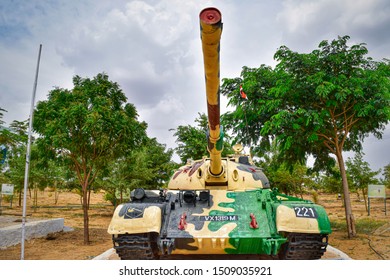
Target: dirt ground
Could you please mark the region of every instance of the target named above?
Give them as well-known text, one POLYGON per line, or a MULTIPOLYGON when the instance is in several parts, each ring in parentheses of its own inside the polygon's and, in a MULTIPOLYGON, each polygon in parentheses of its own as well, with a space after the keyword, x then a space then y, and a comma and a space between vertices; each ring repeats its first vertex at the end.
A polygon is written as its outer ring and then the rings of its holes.
MULTIPOLYGON (((53 234, 47 237, 29 240, 25 242, 25 260, 82 260, 91 259, 101 254, 112 247, 111 236, 106 232, 114 209, 110 204, 103 199, 103 193, 92 194, 90 214, 90 245, 83 245, 83 215, 78 194, 70 192, 60 192, 57 204, 55 204, 55 192, 50 190, 38 191, 38 207, 32 208, 33 199, 28 196, 27 219, 65 218, 65 226, 72 227, 72 231, 53 234)), ((352 205, 357 227, 357 236, 351 239, 347 237, 345 226, 345 215, 342 206, 342 200, 338 199, 336 195, 320 194, 318 203, 325 207, 331 221, 333 233, 329 236, 329 244, 349 255, 352 259, 367 260, 390 260, 390 204, 388 199, 388 208, 387 215, 384 214, 384 200, 371 200, 371 216, 367 215, 365 204, 356 194, 352 194, 352 205)), ((20 260, 21 249, 19 244, 0 250, 0 260, 20 260)), ((22 210, 15 197, 12 208, 2 208, 2 216, 18 217, 21 221, 22 210)), ((3 200, 3 206, 9 206, 10 204, 3 200)), ((312 199, 310 195, 303 198, 312 199)))

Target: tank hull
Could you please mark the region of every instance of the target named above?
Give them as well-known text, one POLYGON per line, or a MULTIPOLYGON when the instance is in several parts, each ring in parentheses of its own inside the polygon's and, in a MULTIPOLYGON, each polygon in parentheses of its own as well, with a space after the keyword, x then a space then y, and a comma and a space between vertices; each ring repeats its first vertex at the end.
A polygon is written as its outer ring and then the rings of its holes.
MULTIPOLYGON (((130 213, 139 213, 130 217, 125 218, 125 214, 112 220, 108 231, 116 238, 121 237, 123 242, 116 240, 116 246, 121 252, 124 244, 132 244, 128 241, 142 234, 153 234, 150 238, 150 248, 154 248, 154 258, 158 258, 173 254, 195 255, 200 254, 262 254, 285 257, 288 252, 285 245, 290 243, 291 233, 296 239, 296 234, 309 237, 320 242, 316 252, 316 258, 320 257, 325 251, 327 243, 326 237, 331 232, 329 220, 323 208, 308 201, 286 196, 269 189, 258 189, 243 191, 210 190, 206 192, 202 190, 192 190, 195 200, 191 200, 188 195, 188 191, 169 191, 160 201, 153 204, 139 202, 120 205, 114 215, 118 215, 124 209, 130 209, 130 213), (139 224, 144 224, 145 228, 140 230, 139 224), (160 229, 156 230, 157 224, 161 224, 160 229)), ((142 260, 144 254, 137 252, 142 260)), ((308 258, 304 254, 304 259, 308 258)), ((131 245, 127 247, 131 249, 131 245)))

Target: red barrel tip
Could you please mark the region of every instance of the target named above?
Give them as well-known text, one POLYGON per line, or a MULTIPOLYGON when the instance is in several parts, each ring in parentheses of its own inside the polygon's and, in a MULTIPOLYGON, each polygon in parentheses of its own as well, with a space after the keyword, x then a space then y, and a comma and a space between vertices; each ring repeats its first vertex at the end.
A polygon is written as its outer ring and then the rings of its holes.
POLYGON ((218 9, 213 7, 208 7, 210 8, 206 8, 201 11, 199 16, 201 21, 205 22, 207 24, 215 24, 221 21, 221 13, 218 9))

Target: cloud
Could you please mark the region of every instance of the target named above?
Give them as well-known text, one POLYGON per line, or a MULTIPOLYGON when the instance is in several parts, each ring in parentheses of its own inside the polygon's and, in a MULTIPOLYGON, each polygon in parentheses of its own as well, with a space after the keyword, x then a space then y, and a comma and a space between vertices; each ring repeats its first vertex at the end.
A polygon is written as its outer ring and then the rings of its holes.
POLYGON ((346 0, 342 1, 332 0, 322 0, 316 1, 302 0, 288 0, 283 2, 283 8, 277 15, 277 22, 280 23, 283 30, 283 44, 294 50, 301 51, 310 51, 318 46, 319 41, 336 39, 337 36, 350 35, 352 43, 367 43, 371 55, 376 59, 382 59, 383 52, 384 48, 390 49, 390 42, 388 38, 390 37, 390 17, 388 16, 390 12, 390 2, 386 0, 375 0, 371 1, 359 0, 346 0))
MULTIPOLYGON (((131 103, 135 105, 142 120, 148 122, 148 134, 173 148, 175 139, 169 129, 184 124, 192 124, 199 112, 206 112, 205 90, 198 15, 204 7, 214 6, 221 10, 224 24, 221 45, 221 78, 231 78, 239 76, 243 66, 256 67, 262 64, 274 65, 273 56, 278 46, 285 45, 296 51, 312 51, 322 39, 332 40, 339 35, 350 35, 353 43, 367 42, 370 56, 379 59, 390 56, 389 5, 387 0, 364 1, 360 0, 321 0, 315 1, 299 0, 273 1, 179 0, 126 0, 104 1, 100 0, 70 1, 17 1, 5 0, 0 2, 0 107, 7 109, 4 119, 8 124, 13 120, 24 120, 28 118, 39 43, 43 44, 42 58, 37 91, 37 101, 46 99, 49 91, 55 86, 72 88, 72 76, 92 77, 101 72, 107 73, 111 79, 119 84, 131 103)), ((221 97, 223 112, 227 101, 221 97)))

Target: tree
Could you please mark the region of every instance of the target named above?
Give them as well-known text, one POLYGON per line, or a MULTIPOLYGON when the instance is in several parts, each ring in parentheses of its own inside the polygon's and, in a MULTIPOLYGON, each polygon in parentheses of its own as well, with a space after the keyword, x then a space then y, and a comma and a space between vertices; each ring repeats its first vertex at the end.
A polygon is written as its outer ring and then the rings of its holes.
POLYGON ((56 88, 49 93, 48 100, 38 102, 34 120, 34 129, 41 137, 36 141, 41 148, 47 151, 46 155, 53 158, 60 157, 75 173, 82 192, 82 199, 84 219, 84 243, 89 244, 89 219, 88 215, 89 201, 88 195, 91 187, 96 177, 105 167, 109 163, 140 144, 146 136, 146 124, 138 121, 136 108, 131 103, 126 103, 127 99, 118 84, 109 80, 107 74, 101 73, 92 79, 76 76, 72 79, 74 86, 72 90, 56 88))
POLYGON ((341 194, 342 192, 342 182, 339 168, 337 166, 333 166, 335 167, 329 168, 324 172, 318 172, 318 184, 319 188, 320 188, 325 191, 325 192, 335 194, 333 193, 341 194))
MULTIPOLYGON (((199 117, 195 119, 195 123, 197 123, 197 126, 185 125, 187 126, 178 126, 177 129, 170 129, 175 131, 174 136, 177 137, 176 142, 179 146, 175 149, 181 160, 184 165, 188 159, 194 159, 196 160, 208 155, 207 147, 207 143, 208 123, 207 116, 203 113, 198 113, 199 117)), ((222 154, 223 156, 234 153, 230 145, 227 141, 224 141, 224 148, 222 154)), ((230 139, 225 133, 224 139, 230 139)))
POLYGON ((303 198, 304 188, 310 187, 314 185, 313 181, 307 173, 308 168, 305 165, 295 164, 292 169, 284 164, 278 167, 278 169, 267 174, 272 186, 277 186, 279 190, 287 194, 293 193, 298 194, 303 198))
POLYGON ((156 138, 148 138, 143 145, 137 148, 115 160, 98 176, 94 185, 104 189, 106 193, 105 199, 116 205, 129 197, 130 191, 136 188, 153 189, 160 189, 169 179, 172 171, 178 166, 171 161, 173 150, 168 148, 166 151, 166 146, 157 142, 156 138))
POLYGON ((387 164, 384 168, 383 173, 382 175, 384 176, 383 180, 383 184, 387 186, 389 189, 390 185, 390 164, 387 164))
POLYGON ((347 170, 347 174, 349 177, 353 187, 357 190, 362 190, 363 196, 365 203, 366 209, 368 212, 367 204, 366 195, 369 183, 370 184, 378 183, 378 179, 374 177, 379 174, 381 170, 376 171, 372 171, 369 165, 369 163, 363 160, 363 153, 356 153, 353 159, 349 158, 346 162, 347 170))
MULTIPOLYGON (((262 66, 258 69, 243 68, 242 78, 225 79, 222 88, 222 93, 235 100, 228 102, 237 104, 239 83, 243 86, 249 101, 246 105, 256 115, 247 120, 249 130, 256 129, 262 137, 262 141, 268 142, 270 138, 275 137, 281 150, 280 154, 283 159, 291 163, 298 161, 304 162, 309 154, 315 157, 314 168, 330 167, 333 160, 331 154, 336 158, 342 179, 348 234, 350 238, 356 234, 343 155, 343 151, 361 151, 361 141, 371 133, 378 138, 382 136, 384 128, 390 118, 389 94, 390 86, 390 64, 388 60, 381 62, 376 62, 365 56, 368 52, 364 44, 348 46, 349 37, 345 36, 329 42, 325 40, 319 44, 319 48, 307 54, 303 54, 292 51, 285 46, 280 47, 275 54, 275 58, 278 62, 274 70, 268 67, 262 66), (264 76, 258 75, 264 72, 264 76)), ((239 118, 233 111, 233 117, 239 118)))
POLYGON ((175 150, 184 165, 188 159, 200 159, 208 154, 207 149, 207 117, 204 113, 202 114, 198 113, 199 117, 195 119, 195 123, 197 123, 197 126, 185 125, 180 125, 175 129, 170 129, 175 131, 174 135, 177 139, 176 138, 176 142, 178 146, 175 150))
POLYGON ((1 126, 6 123, 2 120, 3 116, 3 112, 8 112, 0 107, 0 163, 3 163, 9 150, 20 146, 23 141, 26 142, 27 140, 27 121, 23 122, 15 121, 12 122, 9 128, 1 126))
POLYGON ((270 67, 263 64, 258 68, 251 68, 244 66, 240 77, 230 79, 224 78, 220 93, 228 97, 228 105, 235 107, 234 112, 228 112, 222 115, 222 119, 224 122, 226 129, 231 130, 234 136, 234 142, 238 142, 250 146, 255 154, 260 154, 274 149, 271 145, 277 145, 273 140, 273 136, 268 137, 262 136, 261 132, 265 124, 259 120, 267 119, 271 116, 277 113, 278 103, 271 104, 274 100, 273 96, 268 92, 276 85, 277 77, 277 73, 270 67), (242 98, 240 94, 240 86, 243 86, 248 99, 242 98), (266 103, 273 106, 265 109, 266 103))
POLYGON ((25 167, 25 163, 27 139, 28 137, 27 135, 28 121, 16 121, 16 120, 11 123, 9 128, 4 129, 2 132, 4 143, 7 148, 7 164, 9 168, 5 171, 5 175, 8 181, 14 184, 16 189, 19 193, 19 206, 21 206, 22 193, 25 174, 24 175, 25 167))
POLYGON ((177 164, 171 161, 173 153, 173 149, 166 149, 166 145, 158 143, 156 138, 152 138, 147 141, 145 148, 145 152, 147 156, 147 168, 152 171, 152 175, 145 183, 148 189, 156 189, 160 188, 167 183, 171 176, 171 173, 177 168, 177 164))

